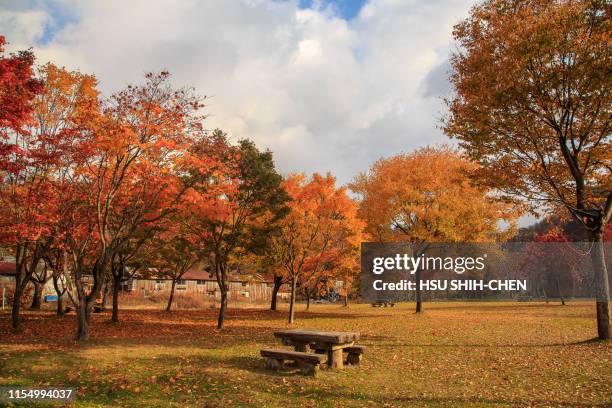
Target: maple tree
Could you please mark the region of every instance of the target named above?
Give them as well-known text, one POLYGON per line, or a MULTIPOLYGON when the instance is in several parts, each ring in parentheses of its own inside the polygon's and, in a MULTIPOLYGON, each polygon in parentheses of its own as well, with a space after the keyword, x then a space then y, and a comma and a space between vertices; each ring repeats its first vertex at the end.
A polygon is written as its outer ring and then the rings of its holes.
MULTIPOLYGON (((425 251, 430 243, 467 242, 490 242, 512 236, 515 216, 508 205, 500 201, 486 188, 473 181, 472 176, 478 169, 478 165, 468 160, 457 151, 447 146, 421 148, 410 153, 398 155, 375 162, 368 172, 358 175, 349 187, 360 196, 359 216, 366 222, 366 232, 378 242, 410 242, 420 251, 425 251), (509 228, 502 234, 497 225, 502 219, 509 223, 509 228)), ((416 300, 416 312, 422 311, 421 293, 417 283, 416 300)), ((422 271, 417 270, 415 274, 417 282, 421 280, 422 271)))
POLYGON ((84 340, 89 337, 89 323, 91 310, 100 293, 114 255, 122 250, 137 234, 142 226, 159 222, 174 210, 184 192, 190 187, 181 180, 182 165, 187 159, 187 148, 191 141, 203 136, 199 111, 202 106, 201 98, 188 89, 173 89, 169 83, 169 73, 163 72, 156 74, 147 74, 145 84, 138 86, 130 86, 113 96, 103 110, 100 116, 88 124, 88 137, 71 158, 73 167, 67 193, 72 210, 65 219, 78 219, 67 230, 65 242, 72 258, 71 273, 77 300, 77 339, 84 340))
MULTIPOLYGON (((6 143, 9 139, 17 134, 22 134, 27 132, 25 128, 32 120, 33 107, 32 100, 42 89, 42 82, 36 78, 33 65, 35 59, 32 51, 22 51, 15 54, 6 55, 4 50, 6 43, 5 37, 0 35, 0 137, 2 141, 0 156, 4 159, 19 147, 14 143, 6 143)), ((8 163, 3 159, 2 163, 8 163)), ((3 167, 3 171, 8 170, 3 167)))
POLYGON ((612 192, 610 180, 612 154, 610 132, 610 113, 612 109, 612 80, 610 74, 610 5, 604 1, 531 1, 487 0, 475 6, 466 20, 455 26, 454 36, 460 47, 453 56, 451 81, 457 95, 449 101, 449 114, 445 121, 445 132, 460 142, 472 158, 479 161, 488 183, 518 201, 526 201, 536 209, 565 208, 590 234, 589 240, 593 242, 592 260, 596 266, 598 338, 610 339, 609 288, 602 243, 604 232, 612 213, 612 192))
POLYGON ((365 239, 361 231, 364 227, 364 223, 357 217, 357 206, 353 205, 345 210, 352 213, 348 216, 343 215, 348 228, 332 228, 322 238, 325 249, 319 258, 309 258, 304 265, 304 273, 300 274, 302 278, 298 283, 307 301, 306 310, 310 310, 310 300, 320 295, 326 295, 330 296, 341 295, 335 291, 341 291, 344 298, 344 304, 348 306, 348 294, 353 283, 355 276, 360 272, 359 257, 360 242, 365 239), (342 283, 341 288, 336 284, 342 283))
POLYGON ((31 51, 22 51, 17 54, 5 55, 4 48, 7 40, 0 35, 0 177, 2 181, 0 192, 0 243, 13 246, 16 262, 15 288, 13 292, 12 323, 12 330, 17 331, 20 327, 20 311, 23 292, 39 262, 38 240, 42 227, 39 222, 42 212, 37 200, 33 202, 24 195, 34 196, 35 192, 24 187, 24 181, 33 177, 27 165, 28 150, 26 146, 31 140, 26 127, 33 123, 33 98, 42 91, 42 82, 35 78, 33 66, 35 57, 31 51), (33 203, 22 207, 22 203, 33 203), (29 252, 35 253, 33 258, 29 252), (28 265, 28 257, 31 261, 28 265))
POLYGON ((194 185, 186 200, 186 204, 193 216, 187 222, 191 233, 196 235, 210 255, 212 269, 221 293, 221 304, 217 323, 218 329, 223 327, 227 306, 229 267, 232 258, 245 252, 256 251, 266 242, 265 238, 280 218, 284 217, 287 197, 281 186, 282 177, 276 172, 271 152, 258 150, 252 141, 242 139, 236 147, 229 144, 226 134, 217 129, 211 136, 213 143, 194 147, 193 153, 195 157, 219 157, 221 162, 226 164, 226 170, 221 172, 206 166, 194 166, 191 170, 191 177, 201 182, 194 185))
POLYGON ((6 173, 2 185, 0 216, 3 220, 3 242, 14 247, 17 270, 12 314, 13 330, 18 330, 20 326, 20 298, 26 286, 31 280, 34 272, 40 269, 42 260, 58 241, 62 231, 57 222, 61 200, 61 191, 56 188, 58 180, 66 174, 67 167, 65 157, 72 148, 72 142, 82 118, 96 108, 97 94, 93 77, 61 69, 49 64, 37 69, 42 87, 31 102, 32 119, 18 132, 13 133, 9 141, 10 149, 3 148, 4 152, 11 151, 4 159, 6 173))
POLYGON ((334 263, 340 263, 344 257, 358 257, 356 252, 363 224, 357 217, 357 204, 347 195, 346 188, 336 188, 335 179, 332 175, 321 176, 315 173, 309 181, 302 175, 295 175, 288 178, 282 183, 291 200, 288 204, 290 210, 287 216, 280 221, 280 233, 271 240, 271 255, 277 265, 281 267, 291 287, 291 294, 288 320, 290 324, 294 322, 296 295, 299 282, 304 287, 308 286, 315 291, 323 279, 333 271, 334 263))

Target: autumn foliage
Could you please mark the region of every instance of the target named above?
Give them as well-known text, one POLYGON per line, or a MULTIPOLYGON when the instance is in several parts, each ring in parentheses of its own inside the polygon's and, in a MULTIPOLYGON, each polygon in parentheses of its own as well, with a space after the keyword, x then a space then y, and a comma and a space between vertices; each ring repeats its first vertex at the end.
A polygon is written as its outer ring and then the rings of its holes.
MULTIPOLYGON (((309 301, 331 294, 344 296, 346 305, 359 269, 359 248, 361 241, 408 242, 426 247, 431 243, 504 241, 516 233, 516 218, 528 207, 534 212, 567 210, 595 242, 603 242, 612 211, 610 187, 610 141, 609 8, 596 1, 486 0, 474 6, 469 17, 455 27, 454 36, 460 46, 452 59, 452 82, 456 91, 449 103, 443 131, 459 141, 458 146, 429 146, 376 161, 347 186, 338 186, 333 175, 280 175, 271 151, 259 148, 251 139, 234 139, 221 130, 206 128, 205 99, 193 88, 175 86, 168 71, 147 73, 142 81, 105 96, 99 92, 96 76, 48 64, 36 66, 31 50, 5 55, 3 36, 0 42, 0 246, 16 258, 16 274, 12 313, 12 330, 22 330, 20 307, 29 285, 34 285, 33 307, 40 304, 40 287, 52 279, 59 299, 57 314, 63 315, 62 304, 69 301, 77 316, 77 340, 89 339, 93 307, 111 291, 113 299, 112 323, 119 323, 119 294, 125 281, 136 275, 173 281, 166 309, 171 311, 175 284, 189 270, 197 266, 215 278, 221 295, 216 328, 224 328, 231 274, 244 266, 274 280, 272 310, 276 309, 276 294, 283 283, 290 286, 289 323, 294 323, 297 300, 309 301)), ((600 338, 609 337, 609 312, 607 301, 597 300, 600 338)), ((600 283, 608 282, 600 246, 594 246, 593 256, 600 283)), ((602 284, 597 295, 607 300, 610 291, 602 284)), ((417 291, 417 312, 423 306, 417 291)), ((548 234, 537 239, 562 239, 548 234)))
POLYGON ((411 153, 399 155, 377 161, 367 173, 360 174, 351 185, 351 189, 362 197, 359 214, 366 223, 367 232, 376 240, 382 242, 407 241, 415 243, 424 242, 491 242, 507 236, 512 230, 501 232, 498 222, 505 219, 511 227, 516 215, 509 206, 495 197, 487 187, 479 185, 473 177, 479 167, 465 158, 457 151, 445 146, 423 148, 411 153))
POLYGON ((609 2, 584 0, 574 1, 529 0, 525 1, 488 0, 475 5, 467 19, 455 26, 454 36, 459 46, 451 61, 453 70, 451 79, 456 95, 448 102, 449 114, 444 123, 446 133, 457 140, 470 156, 482 165, 482 175, 486 182, 516 202, 527 203, 536 211, 562 209, 583 225, 590 241, 597 242, 592 253, 596 271, 598 330, 600 339, 610 338, 609 285, 602 244, 604 232, 612 216, 611 162, 610 114, 612 107, 610 64, 611 19, 609 2))
POLYGON ((295 175, 287 179, 283 185, 291 199, 289 204, 290 212, 281 222, 280 233, 271 240, 271 255, 291 285, 291 296, 289 312, 289 324, 294 321, 296 295, 298 286, 302 287, 309 298, 323 283, 333 277, 344 279, 343 284, 348 286, 352 279, 352 271, 356 270, 356 262, 363 224, 357 217, 357 204, 347 196, 346 188, 336 188, 334 179, 331 175, 323 176, 315 173, 309 181, 302 175, 295 175))

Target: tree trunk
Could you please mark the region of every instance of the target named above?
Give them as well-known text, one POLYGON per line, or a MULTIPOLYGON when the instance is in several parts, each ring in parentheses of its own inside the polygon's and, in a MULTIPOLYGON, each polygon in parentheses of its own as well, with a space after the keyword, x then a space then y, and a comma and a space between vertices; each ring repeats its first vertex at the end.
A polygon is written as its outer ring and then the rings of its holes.
POLYGON ((21 328, 21 317, 20 313, 21 305, 21 298, 23 293, 23 289, 20 281, 16 275, 16 281, 15 288, 13 296, 12 315, 12 329, 13 333, 18 333, 21 328))
POLYGON ((119 296, 121 280, 121 276, 119 275, 113 274, 113 286, 112 291, 113 289, 112 298, 112 312, 111 321, 117 323, 115 322, 119 322, 118 314, 119 312, 118 308, 119 296))
POLYGON ((32 301, 30 308, 32 310, 39 310, 41 309, 42 297, 42 289, 43 287, 41 283, 35 280, 30 281, 32 282, 34 287, 34 291, 32 301))
POLYGON ((12 329, 13 333, 19 332, 21 328, 21 318, 20 314, 21 308, 21 302, 27 283, 32 278, 32 271, 35 271, 41 259, 40 254, 41 248, 38 243, 37 243, 32 253, 32 258, 29 264, 29 269, 26 269, 25 262, 27 244, 22 246, 17 245, 15 259, 16 257, 16 265, 17 269, 15 277, 15 290, 13 295, 12 322, 12 329))
POLYGON ((228 295, 228 288, 226 272, 227 264, 223 261, 225 259, 221 253, 215 253, 215 258, 214 262, 215 266, 215 274, 220 291, 221 297, 220 302, 220 308, 218 316, 217 328, 222 329, 224 325, 225 315, 227 309, 228 295))
POLYGON ((566 304, 562 293, 558 276, 556 276, 556 285, 559 297, 562 305, 565 306, 566 304))
POLYGON ((421 270, 417 270, 415 275, 416 281, 416 289, 415 293, 416 297, 416 313, 421 313, 422 311, 422 295, 420 286, 421 284, 422 274, 421 270))
POLYGON ((62 317, 64 316, 63 297, 61 294, 58 294, 56 313, 57 316, 62 317))
POLYGON ((83 341, 88 340, 90 335, 89 330, 89 311, 88 302, 84 299, 80 299, 80 300, 77 306, 77 330, 76 339, 79 341, 83 341))
POLYGON ((595 241, 591 253, 594 273, 596 306, 598 334, 598 338, 603 340, 610 339, 610 320, 609 297, 610 299, 608 276, 604 253, 603 240, 603 226, 595 237, 595 241))
POLYGON ((60 289, 58 281, 59 281, 59 277, 58 276, 54 274, 52 277, 54 289, 55 289, 57 297, 57 302, 56 315, 60 317, 64 316, 63 298, 63 294, 67 291, 65 287, 62 292, 60 289))
POLYGON ((170 294, 169 297, 166 309, 164 310, 168 313, 171 309, 172 304, 175 290, 176 283, 176 279, 173 279, 172 281, 170 294))
POLYGON ((292 277, 291 282, 291 295, 290 299, 289 316, 288 320, 289 324, 295 323, 294 322, 294 309, 296 297, 296 293, 297 281, 296 277, 292 277))
POLYGON ((344 307, 348 307, 349 303, 348 305, 348 290, 344 297, 344 307))
POLYGON ((96 261, 91 271, 91 276, 93 276, 93 286, 87 295, 85 287, 82 279, 84 270, 82 259, 75 262, 74 277, 74 284, 76 289, 78 301, 76 305, 77 321, 76 341, 85 341, 89 339, 90 333, 89 329, 91 312, 95 301, 101 292, 105 272, 107 265, 107 254, 103 253, 96 261))
POLYGON ((218 317, 218 322, 217 327, 218 329, 222 329, 224 325, 225 313, 226 313, 227 305, 227 288, 224 282, 223 288, 221 290, 221 302, 220 309, 218 317))
POLYGON ((108 293, 108 283, 107 281, 104 285, 102 293, 102 298, 101 307, 104 309, 106 309, 108 293))
POLYGON ((282 284, 282 277, 280 276, 274 276, 274 286, 272 292, 272 296, 270 310, 275 311, 277 310, 277 299, 278 293, 282 284))
POLYGON ((310 305, 310 301, 311 295, 310 297, 310 293, 307 289, 306 294, 307 302, 306 309, 308 312, 310 305))

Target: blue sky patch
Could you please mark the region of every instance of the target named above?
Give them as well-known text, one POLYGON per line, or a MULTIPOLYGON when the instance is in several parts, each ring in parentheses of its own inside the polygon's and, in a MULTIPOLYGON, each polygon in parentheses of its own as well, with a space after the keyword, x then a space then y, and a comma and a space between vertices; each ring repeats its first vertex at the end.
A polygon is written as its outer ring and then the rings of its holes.
POLYGON ((42 3, 43 7, 42 7, 51 17, 50 23, 45 26, 42 37, 36 40, 37 45, 44 45, 52 40, 56 32, 63 28, 68 24, 78 22, 78 16, 72 13, 69 7, 63 7, 53 2, 49 2, 47 3, 42 3))
POLYGON ((299 8, 312 8, 318 6, 324 8, 330 5, 335 9, 340 17, 346 20, 350 20, 357 16, 362 7, 366 2, 368 0, 319 0, 321 1, 313 0, 299 0, 299 8))

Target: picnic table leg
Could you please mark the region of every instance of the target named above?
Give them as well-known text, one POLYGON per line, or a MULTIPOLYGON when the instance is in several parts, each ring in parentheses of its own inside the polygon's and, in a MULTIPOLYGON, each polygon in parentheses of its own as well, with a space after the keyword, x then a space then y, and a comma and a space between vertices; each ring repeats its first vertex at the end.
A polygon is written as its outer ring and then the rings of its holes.
POLYGON ((336 349, 330 349, 328 352, 328 361, 329 367, 333 369, 343 369, 344 366, 343 361, 343 352, 342 348, 338 348, 336 349))

